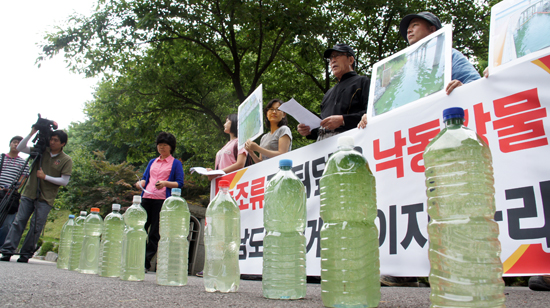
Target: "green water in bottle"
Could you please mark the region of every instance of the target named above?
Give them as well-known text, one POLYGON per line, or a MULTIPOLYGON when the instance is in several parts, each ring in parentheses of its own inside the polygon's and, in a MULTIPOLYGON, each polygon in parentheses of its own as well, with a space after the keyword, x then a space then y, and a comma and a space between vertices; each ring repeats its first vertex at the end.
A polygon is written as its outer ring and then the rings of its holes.
POLYGON ((188 256, 189 244, 188 240, 190 220, 190 214, 187 203, 181 196, 181 189, 174 187, 171 191, 171 196, 164 201, 160 214, 160 219, 159 228, 160 238, 158 246, 156 278, 159 285, 178 286, 186 285, 188 280, 188 256))
POLYGON ((90 214, 86 218, 84 224, 84 234, 79 268, 79 272, 86 274, 97 274, 99 269, 99 254, 100 242, 103 226, 103 220, 99 213, 99 208, 92 208, 90 214))
POLYGON ((60 236, 60 241, 58 251, 57 268, 62 269, 68 269, 70 250, 72 240, 72 236, 74 224, 74 215, 69 215, 68 221, 63 225, 60 236))
POLYGON ((72 238, 70 250, 69 261, 68 269, 74 271, 78 271, 80 263, 80 259, 84 234, 84 220, 85 222, 87 211, 81 211, 79 217, 76 217, 74 222, 72 238))
POLYGON ((264 197, 264 225, 266 234, 264 238, 262 285, 264 297, 272 299, 299 299, 305 297, 306 293, 306 239, 304 233, 307 219, 306 206, 306 193, 304 185, 291 169, 293 160, 284 159, 279 162, 280 171, 268 182, 264 197))
POLYGON ((431 219, 428 225, 430 271, 429 277, 431 289, 430 299, 432 307, 505 307, 504 284, 502 277, 503 269, 500 257, 501 246, 498 239, 499 228, 494 219, 495 212, 494 183, 491 152, 486 143, 473 131, 464 126, 464 112, 462 108, 444 109, 443 116, 446 127, 428 144, 423 155, 424 160, 428 202, 428 213, 431 219))
POLYGON ((126 227, 124 232, 123 241, 122 259, 120 280, 141 281, 145 279, 145 254, 147 234, 144 228, 147 218, 147 214, 145 210, 141 205, 141 196, 134 196, 132 206, 127 209, 123 216, 126 227))
POLYGON ((364 156, 353 149, 354 145, 353 137, 343 136, 338 139, 338 150, 332 154, 325 167, 320 183, 320 215, 324 222, 321 232, 321 296, 324 305, 328 307, 377 307, 381 298, 379 276, 379 254, 378 231, 374 222, 377 214, 375 179, 364 156))
POLYGON ((225 180, 221 180, 219 184, 220 190, 210 203, 206 211, 205 218, 205 233, 204 237, 205 247, 205 264, 203 272, 204 285, 207 292, 220 292, 225 293, 238 291, 240 281, 239 254, 241 240, 240 233, 240 210, 237 204, 233 198, 229 193, 229 182, 225 180))
POLYGON ((113 204, 111 213, 107 215, 104 221, 104 230, 101 242, 100 251, 100 264, 99 275, 105 277, 119 277, 121 269, 122 242, 125 225, 123 217, 120 213, 120 204, 113 204))

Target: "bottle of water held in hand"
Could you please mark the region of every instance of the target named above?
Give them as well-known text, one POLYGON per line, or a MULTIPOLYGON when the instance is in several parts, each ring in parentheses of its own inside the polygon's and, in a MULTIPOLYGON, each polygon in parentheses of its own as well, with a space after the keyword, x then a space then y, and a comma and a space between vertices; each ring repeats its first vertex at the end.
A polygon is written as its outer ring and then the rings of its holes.
POLYGON ((84 234, 79 269, 80 272, 86 274, 97 274, 99 269, 99 254, 100 242, 103 226, 103 220, 99 213, 99 208, 92 208, 90 214, 86 218, 84 224, 84 234))
POLYGON ((126 226, 123 238, 122 261, 121 268, 120 279, 124 280, 139 281, 144 280, 145 276, 145 254, 147 234, 144 228, 147 218, 147 214, 145 210, 141 205, 141 196, 138 195, 133 197, 133 204, 126 211, 123 216, 126 226))
POLYGON ((63 225, 60 236, 60 241, 58 251, 57 268, 62 269, 67 269, 68 267, 70 252, 74 222, 74 215, 69 215, 69 220, 63 225))
POLYGON ((297 299, 305 297, 306 293, 306 239, 304 233, 306 225, 306 194, 304 185, 291 169, 293 160, 284 159, 279 162, 280 171, 268 182, 264 198, 264 225, 266 234, 264 240, 262 285, 264 297, 272 299, 297 299))
POLYGON ((160 214, 160 222, 159 227, 160 239, 158 245, 157 264, 156 277, 158 285, 181 286, 186 285, 188 280, 188 252, 189 244, 188 239, 190 219, 190 214, 187 203, 181 196, 181 189, 174 187, 171 191, 171 196, 164 201, 160 214))
POLYGON ((431 287, 430 301, 433 307, 505 307, 504 284, 502 277, 503 269, 500 257, 501 246, 498 239, 499 231, 498 225, 494 220, 495 210, 493 169, 491 152, 486 143, 473 131, 464 126, 464 112, 462 108, 450 108, 443 111, 443 118, 446 126, 426 147, 423 156, 424 160, 428 202, 428 213, 431 219, 428 225, 428 231, 430 243, 429 254, 431 269, 429 278, 431 287))
POLYGON ((113 204, 111 213, 107 215, 104 221, 104 229, 100 249, 100 264, 99 275, 105 277, 120 277, 121 265, 122 242, 125 225, 123 217, 120 213, 120 204, 113 204))
POLYGON ((72 239, 71 244, 68 269, 74 271, 78 271, 80 263, 80 259, 81 255, 82 245, 84 234, 84 222, 86 218, 87 212, 85 211, 81 211, 80 216, 75 218, 73 229, 72 239))
POLYGON ((323 304, 327 307, 377 307, 380 299, 378 231, 374 223, 377 213, 375 179, 363 155, 355 150, 353 137, 346 136, 338 138, 338 150, 332 154, 325 167, 320 183, 320 215, 324 222, 321 232, 321 287, 323 304))
POLYGON ((240 244, 241 240, 240 233, 240 210, 237 204, 233 198, 229 193, 229 182, 223 179, 219 183, 220 191, 210 203, 206 211, 205 218, 205 233, 204 237, 205 247, 205 265, 203 273, 204 284, 207 292, 236 292, 239 286, 240 280, 239 257, 240 244))

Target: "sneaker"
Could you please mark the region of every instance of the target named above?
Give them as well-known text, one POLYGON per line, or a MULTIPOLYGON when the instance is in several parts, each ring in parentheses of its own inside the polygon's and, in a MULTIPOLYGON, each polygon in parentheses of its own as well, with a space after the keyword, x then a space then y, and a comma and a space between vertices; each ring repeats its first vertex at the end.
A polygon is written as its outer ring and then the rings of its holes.
POLYGON ((389 286, 410 287, 419 287, 419 285, 418 281, 416 277, 397 277, 381 275, 380 278, 381 285, 385 286, 389 286))
POLYGON ((532 276, 534 277, 530 277, 528 284, 529 288, 534 291, 550 291, 550 276, 532 276))
POLYGON ((12 255, 4 254, 2 254, 2 258, 1 256, 0 261, 2 261, 9 262, 11 258, 12 255))
POLYGON ((203 271, 199 271, 201 272, 197 272, 196 275, 198 277, 203 277, 203 271))
POLYGON ((29 258, 25 256, 20 256, 18 260, 17 261, 17 262, 22 263, 28 263, 29 258))

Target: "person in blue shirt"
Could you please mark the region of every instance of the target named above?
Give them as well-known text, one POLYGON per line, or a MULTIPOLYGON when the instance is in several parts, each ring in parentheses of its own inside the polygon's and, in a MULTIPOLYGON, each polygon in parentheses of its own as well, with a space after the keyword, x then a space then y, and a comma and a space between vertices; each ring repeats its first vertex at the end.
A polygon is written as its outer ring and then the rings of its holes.
MULTIPOLYGON (((404 17, 401 21, 399 30, 402 37, 411 45, 412 45, 426 37, 432 33, 442 28, 441 23, 437 16, 429 12, 421 12, 417 14, 410 14, 404 17)), ((481 78, 479 73, 463 54, 454 48, 452 50, 452 67, 451 80, 445 89, 447 95, 451 94, 453 90, 463 85, 479 79, 481 78)), ((366 113, 362 118, 358 125, 358 128, 365 128, 367 123, 366 113)))

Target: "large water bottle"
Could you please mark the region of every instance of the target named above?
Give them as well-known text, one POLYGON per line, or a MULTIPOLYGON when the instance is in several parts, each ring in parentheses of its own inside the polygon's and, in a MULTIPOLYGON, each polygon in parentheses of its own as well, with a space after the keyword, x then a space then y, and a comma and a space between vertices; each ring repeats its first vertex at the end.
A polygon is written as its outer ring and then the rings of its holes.
POLYGON ((104 221, 104 232, 103 232, 100 250, 100 264, 99 275, 105 277, 119 277, 121 269, 122 242, 125 225, 123 217, 120 213, 120 204, 113 204, 111 213, 107 215, 104 221))
POLYGON ((99 269, 99 256, 100 242, 103 226, 103 220, 99 213, 99 208, 92 208, 90 214, 86 218, 84 224, 84 235, 80 260, 79 272, 86 274, 97 274, 99 269))
POLYGON ((428 202, 428 213, 431 219, 428 225, 428 231, 430 243, 429 249, 431 294, 430 298, 432 307, 505 307, 504 284, 502 277, 503 269, 500 257, 501 246, 498 239, 499 228, 494 219, 495 212, 494 183, 491 152, 486 143, 473 131, 464 126, 464 112, 462 108, 450 108, 443 111, 443 118, 446 127, 426 146, 423 156, 424 160, 428 202))
POLYGON ((63 225, 60 236, 60 241, 58 251, 57 268, 62 269, 68 269, 70 250, 72 240, 72 236, 74 223, 74 215, 69 215, 68 221, 63 225))
POLYGON ((280 171, 268 182, 264 197, 265 202, 264 209, 264 225, 266 234, 264 238, 262 286, 264 297, 272 299, 297 299, 305 297, 306 293, 306 239, 304 233, 306 226, 306 194, 304 185, 291 169, 293 160, 284 159, 279 162, 280 171))
POLYGON ((73 229, 72 239, 71 244, 68 269, 74 271, 78 271, 80 263, 80 259, 84 234, 84 224, 86 217, 87 211, 81 211, 80 216, 75 218, 73 229))
POLYGON ((240 244, 241 240, 240 233, 240 211, 238 205, 228 191, 229 187, 229 182, 223 179, 219 183, 220 191, 210 203, 206 211, 205 218, 205 233, 204 237, 205 247, 205 263, 203 274, 205 288, 207 292, 236 292, 239 286, 240 280, 239 257, 240 244))
POLYGON ((171 192, 171 196, 164 201, 160 214, 159 230, 160 238, 158 245, 157 264, 156 278, 159 285, 180 286, 186 285, 188 280, 188 254, 189 244, 188 240, 190 220, 190 214, 187 203, 181 196, 181 189, 177 188, 173 188, 171 192))
POLYGON ((324 305, 328 307, 377 307, 380 300, 378 231, 374 222, 377 215, 375 180, 366 160, 361 153, 354 150, 354 137, 344 136, 338 139, 338 150, 332 154, 325 167, 320 183, 320 215, 324 222, 321 232, 321 294, 324 305))
POLYGON ((141 196, 134 196, 132 206, 127 209, 123 216, 126 227, 124 233, 123 241, 122 260, 120 278, 123 280, 140 281, 145 279, 145 254, 147 234, 144 228, 147 218, 147 214, 145 210, 141 205, 141 196))

